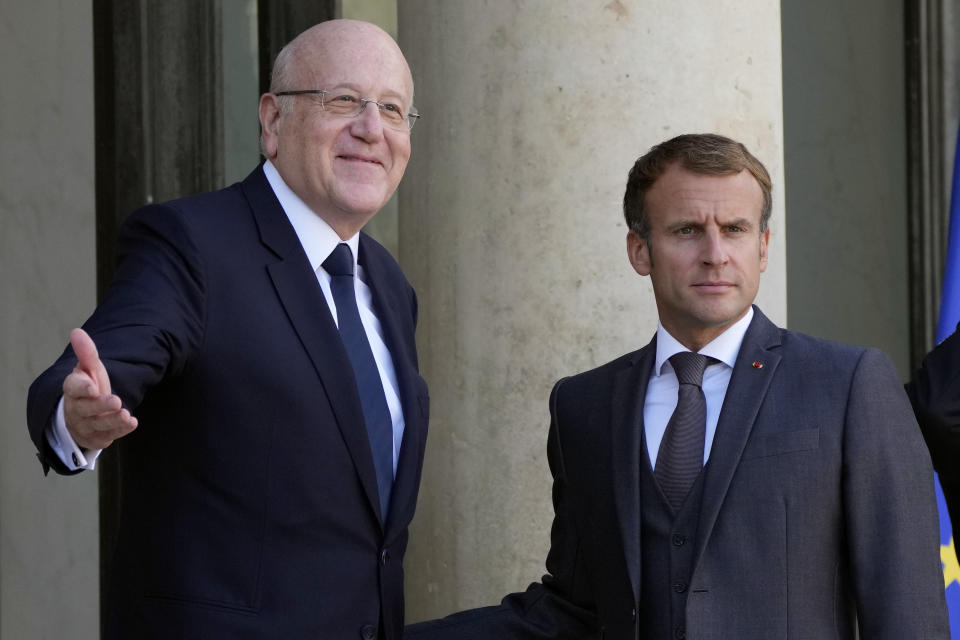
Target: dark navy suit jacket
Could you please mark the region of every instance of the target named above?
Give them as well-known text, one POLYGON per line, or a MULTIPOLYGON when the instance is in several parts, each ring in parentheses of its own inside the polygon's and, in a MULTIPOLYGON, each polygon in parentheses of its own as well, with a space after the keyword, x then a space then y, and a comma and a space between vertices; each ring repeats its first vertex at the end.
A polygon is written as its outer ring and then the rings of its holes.
MULTIPOLYGON (((686 606, 686 637, 701 640, 750 640, 853 639, 888 639, 949 639, 930 460, 895 369, 880 351, 837 344, 777 328, 756 308, 731 375, 703 480, 703 493, 686 606)), ((564 639, 630 640, 640 637, 637 614, 642 582, 640 469, 644 397, 656 354, 655 342, 600 367, 557 382, 552 395, 548 455, 553 477, 554 518, 546 577, 523 593, 509 596, 498 606, 470 611, 408 628, 407 640, 564 639)))
MULTIPOLYGON (((388 251, 362 234, 358 254, 395 365, 406 426, 387 520, 379 515, 376 476, 351 366, 326 302, 301 244, 259 167, 243 181, 226 189, 141 209, 130 216, 121 233, 121 257, 114 283, 84 328, 90 333, 108 370, 114 390, 139 419, 139 429, 112 445, 119 448, 121 495, 120 523, 105 628, 109 639, 183 638, 234 639, 399 637, 403 622, 403 557, 420 479, 428 416, 428 389, 418 373, 414 337, 416 302, 414 292, 388 251)), ((69 346, 63 356, 31 385, 28 404, 28 425, 45 467, 65 472, 42 435, 61 394, 61 383, 76 361, 69 346)))

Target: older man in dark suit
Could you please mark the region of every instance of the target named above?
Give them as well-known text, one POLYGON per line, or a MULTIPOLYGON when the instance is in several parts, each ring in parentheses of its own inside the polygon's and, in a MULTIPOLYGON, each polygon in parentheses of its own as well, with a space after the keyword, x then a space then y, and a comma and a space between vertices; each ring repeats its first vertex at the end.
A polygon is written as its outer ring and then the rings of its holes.
POLYGON ((121 469, 121 515, 105 624, 107 639, 398 638, 403 625, 402 562, 419 483, 427 425, 428 389, 418 373, 414 337, 416 302, 413 291, 388 251, 359 231, 396 190, 410 156, 410 129, 415 121, 411 72, 396 43, 377 26, 355 21, 332 21, 315 26, 294 39, 277 57, 270 92, 261 97, 259 112, 265 161, 242 182, 223 190, 144 208, 130 216, 121 235, 122 256, 114 283, 83 329, 71 332, 71 348, 31 386, 28 407, 30 432, 45 467, 65 474, 91 467, 98 452, 116 441, 121 469))
POLYGON ((767 262, 772 183, 764 167, 741 144, 717 135, 684 135, 662 143, 638 160, 630 174, 624 204, 629 262, 639 274, 651 277, 659 316, 657 334, 648 345, 601 367, 557 382, 550 399, 552 421, 548 441, 555 513, 545 579, 494 607, 466 612, 408 629, 407 639, 554 638, 755 640, 948 638, 930 461, 900 381, 888 359, 877 350, 840 345, 775 327, 752 303, 767 262))

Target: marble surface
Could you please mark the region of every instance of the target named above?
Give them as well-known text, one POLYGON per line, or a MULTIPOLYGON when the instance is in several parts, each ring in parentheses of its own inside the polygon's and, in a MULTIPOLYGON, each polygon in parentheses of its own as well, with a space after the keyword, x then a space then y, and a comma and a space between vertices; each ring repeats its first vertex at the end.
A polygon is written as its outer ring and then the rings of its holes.
POLYGON ((682 132, 717 131, 741 140, 767 165, 776 186, 770 265, 761 283, 760 305, 777 323, 785 321, 781 72, 779 4, 765 1, 694 3, 649 0, 582 3, 569 0, 466 3, 437 0, 407 0, 399 5, 399 41, 414 70, 417 104, 425 117, 414 132, 412 160, 400 189, 400 260, 421 296, 419 340, 422 368, 431 388, 431 426, 419 505, 406 562, 408 619, 422 619, 492 602, 542 576, 551 520, 550 479, 545 457, 549 390, 556 379, 594 366, 646 344, 655 330, 656 314, 649 280, 638 276, 627 263, 621 205, 628 168, 652 145, 682 132))
POLYGON ((89 4, 39 0, 29 3, 3 3, 0 7, 0 154, 0 274, 0 425, 0 611, 0 638, 58 638, 65 632, 79 639, 99 638, 97 475, 93 474, 78 478, 44 477, 25 426, 26 390, 33 377, 59 355, 67 341, 67 332, 85 319, 95 301, 93 65, 92 15, 89 4))

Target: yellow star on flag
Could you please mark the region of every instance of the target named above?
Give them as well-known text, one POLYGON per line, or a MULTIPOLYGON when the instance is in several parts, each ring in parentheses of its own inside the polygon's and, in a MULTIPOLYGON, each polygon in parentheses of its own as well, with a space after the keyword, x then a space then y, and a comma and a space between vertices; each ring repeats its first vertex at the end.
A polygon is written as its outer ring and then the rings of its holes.
POLYGON ((954 538, 952 536, 948 545, 941 545, 941 549, 940 554, 943 567, 944 580, 945 588, 954 582, 960 583, 960 565, 955 550, 954 538))

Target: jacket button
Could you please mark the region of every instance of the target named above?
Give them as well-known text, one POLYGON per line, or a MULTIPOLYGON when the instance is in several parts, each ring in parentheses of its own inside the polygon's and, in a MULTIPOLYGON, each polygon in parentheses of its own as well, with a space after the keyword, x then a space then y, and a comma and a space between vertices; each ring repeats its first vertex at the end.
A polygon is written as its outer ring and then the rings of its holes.
POLYGON ((683 626, 677 626, 674 632, 674 636, 675 640, 685 640, 686 636, 685 634, 685 630, 683 626))
POLYGON ((673 583, 672 587, 674 592, 679 593, 684 593, 687 588, 687 584, 682 581, 678 581, 673 583))
POLYGON ((632 621, 636 622, 637 617, 637 613, 635 608, 634 607, 631 611, 631 613, 632 621))
POLYGON ((375 626, 371 625, 363 625, 360 630, 360 637, 364 640, 376 640, 377 630, 375 626))
POLYGON ((385 566, 387 562, 390 558, 389 550, 385 548, 380 551, 379 559, 381 566, 385 566))
POLYGON ((672 544, 678 547, 682 546, 686 543, 687 539, 685 536, 678 534, 674 534, 672 537, 672 544))

